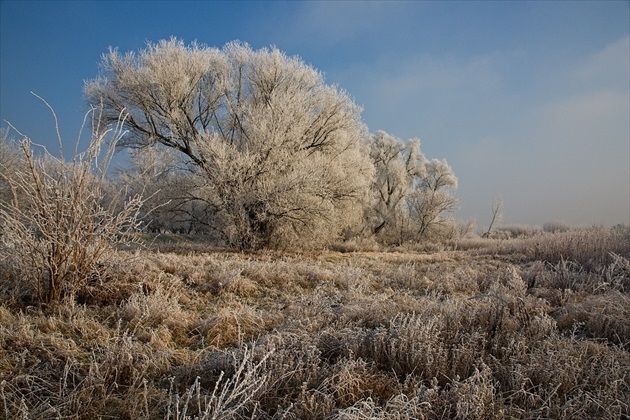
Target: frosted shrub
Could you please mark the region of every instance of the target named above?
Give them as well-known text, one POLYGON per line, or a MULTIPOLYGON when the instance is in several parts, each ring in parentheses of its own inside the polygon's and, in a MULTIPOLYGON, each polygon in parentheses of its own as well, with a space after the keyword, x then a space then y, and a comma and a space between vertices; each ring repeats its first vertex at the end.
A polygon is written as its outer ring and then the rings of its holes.
POLYGON ((122 126, 124 120, 122 115, 114 127, 98 131, 95 125, 88 149, 82 153, 76 153, 72 161, 64 161, 60 146, 60 157, 55 157, 44 149, 40 157, 35 155, 33 142, 24 135, 20 145, 22 164, 11 176, 5 177, 13 193, 11 201, 0 203, 0 263, 5 271, 2 288, 15 294, 17 286, 25 287, 21 294, 35 294, 37 302, 48 303, 59 301, 64 295, 72 295, 79 287, 98 274, 98 269, 115 243, 125 243, 131 239, 125 234, 137 228, 136 214, 143 201, 138 195, 127 202, 122 202, 122 192, 111 193, 106 176, 107 169, 112 157, 115 143, 123 135, 122 126), (103 147, 110 136, 111 140, 109 148, 103 152, 103 147))
POLYGON ((13 194, 10 183, 8 182, 12 174, 16 172, 20 163, 18 146, 10 137, 9 129, 0 130, 0 167, 2 170, 0 173, 0 203, 10 202, 13 194))
MULTIPOLYGON (((193 419, 226 419, 247 418, 245 413, 252 413, 251 418, 256 414, 257 408, 256 400, 260 393, 264 391, 268 380, 265 368, 268 358, 273 355, 273 350, 267 351, 260 359, 256 358, 257 348, 244 346, 238 351, 234 351, 227 354, 228 363, 221 363, 219 366, 221 370, 211 390, 203 387, 202 382, 204 378, 198 376, 188 390, 181 394, 175 391, 172 384, 169 393, 167 412, 165 418, 178 420, 193 419)), ((210 372, 204 372, 204 376, 209 376, 210 372)))
POLYGON ((544 232, 555 233, 567 232, 567 231, 571 230, 571 226, 565 222, 561 221, 553 221, 549 222, 546 222, 543 226, 543 230, 544 232))

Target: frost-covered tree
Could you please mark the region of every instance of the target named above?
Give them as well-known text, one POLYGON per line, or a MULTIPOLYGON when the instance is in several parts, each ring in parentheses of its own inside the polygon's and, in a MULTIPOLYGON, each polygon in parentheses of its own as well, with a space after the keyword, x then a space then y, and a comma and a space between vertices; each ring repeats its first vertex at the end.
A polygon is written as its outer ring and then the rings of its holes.
POLYGON ((413 189, 407 199, 411 228, 411 234, 413 239, 423 239, 436 234, 442 236, 444 230, 450 230, 452 226, 451 222, 443 218, 443 214, 454 211, 458 204, 458 200, 451 195, 451 190, 457 188, 457 180, 451 168, 445 160, 434 159, 426 162, 425 167, 425 175, 414 182, 413 189))
POLYGON ((449 192, 457 186, 457 180, 448 164, 442 160, 427 160, 420 150, 420 140, 412 139, 405 142, 380 130, 372 136, 370 156, 375 167, 376 174, 373 186, 374 201, 369 220, 373 231, 383 242, 400 243, 407 240, 424 240, 444 224, 443 214, 456 208, 457 201, 449 192))
POLYGON ((405 223, 405 200, 414 181, 414 177, 421 178, 424 174, 425 158, 420 151, 418 140, 411 140, 407 144, 383 131, 378 131, 372 138, 370 156, 375 167, 376 174, 373 186, 375 197, 372 216, 373 232, 378 235, 382 232, 396 235, 405 223))
POLYGON ((287 56, 276 48, 253 50, 246 44, 232 42, 220 49, 193 44, 187 47, 181 40, 173 39, 148 45, 142 52, 122 55, 113 48, 103 56, 100 77, 85 84, 85 94, 90 102, 105 105, 107 121, 113 121, 124 108, 129 115, 124 124, 129 133, 122 143, 132 148, 159 144, 181 152, 205 181, 204 198, 213 212, 211 222, 229 244, 243 248, 285 245, 295 241, 314 243, 329 240, 360 221, 364 207, 362 201, 368 194, 373 172, 365 140, 368 136, 360 117, 360 110, 344 91, 326 84, 321 74, 298 58, 287 56))

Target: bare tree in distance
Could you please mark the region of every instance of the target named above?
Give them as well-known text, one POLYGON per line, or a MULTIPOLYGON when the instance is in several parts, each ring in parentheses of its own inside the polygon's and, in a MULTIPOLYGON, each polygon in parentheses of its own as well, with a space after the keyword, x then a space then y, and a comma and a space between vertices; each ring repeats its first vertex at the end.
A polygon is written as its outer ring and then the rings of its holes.
POLYGON ((503 219, 503 199, 500 197, 493 201, 492 208, 492 217, 490 223, 486 232, 481 236, 485 238, 490 237, 492 230, 495 225, 499 225, 503 219))
POLYGON ((100 77, 86 83, 85 94, 90 103, 104 103, 105 124, 114 121, 123 108, 129 112, 124 126, 130 132, 120 144, 135 148, 160 144, 183 154, 206 181, 204 187, 205 199, 213 214, 211 222, 229 244, 243 249, 332 240, 345 230, 360 223, 373 174, 366 143, 367 130, 360 118, 360 109, 343 90, 326 84, 320 73, 297 57, 288 57, 276 48, 253 51, 247 44, 232 42, 219 49, 193 44, 187 46, 181 41, 173 38, 148 45, 142 52, 122 55, 114 48, 102 57, 100 77))

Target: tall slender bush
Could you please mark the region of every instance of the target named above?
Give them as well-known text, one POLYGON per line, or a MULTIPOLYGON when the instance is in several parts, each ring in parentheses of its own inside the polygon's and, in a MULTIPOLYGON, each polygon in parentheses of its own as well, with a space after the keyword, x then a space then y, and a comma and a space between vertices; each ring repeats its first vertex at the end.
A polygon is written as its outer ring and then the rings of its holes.
POLYGON ((59 157, 54 156, 43 147, 36 145, 24 134, 19 145, 21 164, 14 167, 12 171, 2 166, 2 177, 12 190, 12 198, 0 203, 0 251, 1 289, 14 295, 22 293, 40 303, 52 303, 72 294, 89 279, 99 274, 98 269, 115 244, 132 240, 127 234, 138 227, 137 214, 144 201, 139 195, 125 201, 124 191, 113 191, 106 176, 116 143, 123 135, 124 112, 116 124, 99 130, 100 109, 92 108, 85 117, 92 116, 93 128, 87 150, 81 153, 76 150, 72 160, 64 161, 61 138, 57 129, 60 149, 59 157), (42 149, 39 155, 35 153, 37 149, 42 149))

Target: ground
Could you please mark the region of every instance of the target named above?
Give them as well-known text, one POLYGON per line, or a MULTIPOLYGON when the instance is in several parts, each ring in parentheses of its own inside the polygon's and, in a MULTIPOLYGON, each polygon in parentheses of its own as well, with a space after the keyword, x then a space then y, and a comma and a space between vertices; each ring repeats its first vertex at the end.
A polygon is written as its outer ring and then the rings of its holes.
POLYGON ((263 419, 516 418, 628 418, 630 414, 630 229, 594 228, 505 240, 471 239, 438 245, 389 249, 352 243, 318 251, 270 251, 239 253, 208 247, 201 241, 184 241, 177 237, 157 240, 139 250, 117 250, 103 263, 101 275, 95 277, 61 303, 45 306, 26 304, 4 284, 0 320, 0 414, 8 418, 259 418, 263 419))

